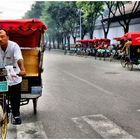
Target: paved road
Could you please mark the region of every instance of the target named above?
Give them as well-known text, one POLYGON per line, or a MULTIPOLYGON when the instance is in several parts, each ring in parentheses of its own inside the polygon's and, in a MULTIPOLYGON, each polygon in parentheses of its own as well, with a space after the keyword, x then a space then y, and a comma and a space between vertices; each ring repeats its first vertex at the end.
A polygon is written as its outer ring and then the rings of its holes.
POLYGON ((23 120, 22 126, 15 127, 10 124, 8 136, 10 138, 55 138, 125 138, 140 138, 140 79, 140 69, 135 66, 134 71, 129 71, 121 67, 120 63, 116 62, 112 62, 99 60, 96 60, 92 57, 84 57, 65 55, 60 51, 56 51, 52 50, 45 53, 44 62, 44 66, 43 81, 44 85, 42 97, 39 98, 38 103, 38 111, 37 115, 33 115, 32 108, 32 104, 30 104, 21 108, 21 112, 23 120))

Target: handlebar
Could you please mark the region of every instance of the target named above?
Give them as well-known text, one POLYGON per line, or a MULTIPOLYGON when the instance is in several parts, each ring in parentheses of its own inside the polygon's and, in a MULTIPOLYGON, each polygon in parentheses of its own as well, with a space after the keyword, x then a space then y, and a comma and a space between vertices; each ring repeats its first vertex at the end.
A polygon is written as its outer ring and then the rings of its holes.
MULTIPOLYGON (((8 72, 7 72, 6 68, 0 68, 0 77, 3 77, 8 76, 8 72)), ((18 74, 15 75, 20 76, 19 72, 18 74)), ((14 66, 14 68, 15 68, 15 67, 14 66)))
POLYGON ((7 70, 4 68, 0 68, 0 77, 8 76, 7 75, 7 70))

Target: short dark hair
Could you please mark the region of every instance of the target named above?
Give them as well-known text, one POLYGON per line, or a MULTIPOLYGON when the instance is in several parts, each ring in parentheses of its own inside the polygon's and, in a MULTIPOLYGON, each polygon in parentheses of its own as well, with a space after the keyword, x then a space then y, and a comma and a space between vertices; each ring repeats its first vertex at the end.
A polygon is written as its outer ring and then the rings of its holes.
POLYGON ((5 31, 7 36, 9 36, 9 34, 8 30, 6 30, 2 28, 0 28, 0 30, 1 30, 5 31))

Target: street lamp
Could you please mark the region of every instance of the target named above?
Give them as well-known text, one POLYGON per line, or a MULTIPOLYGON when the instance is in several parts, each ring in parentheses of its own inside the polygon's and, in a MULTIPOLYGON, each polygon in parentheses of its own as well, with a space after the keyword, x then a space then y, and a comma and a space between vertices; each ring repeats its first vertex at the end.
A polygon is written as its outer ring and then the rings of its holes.
POLYGON ((81 16, 82 10, 80 9, 78 9, 79 13, 80 21, 80 40, 82 37, 82 20, 81 16))
POLYGON ((80 40, 82 37, 82 31, 81 18, 81 8, 80 10, 80 40))

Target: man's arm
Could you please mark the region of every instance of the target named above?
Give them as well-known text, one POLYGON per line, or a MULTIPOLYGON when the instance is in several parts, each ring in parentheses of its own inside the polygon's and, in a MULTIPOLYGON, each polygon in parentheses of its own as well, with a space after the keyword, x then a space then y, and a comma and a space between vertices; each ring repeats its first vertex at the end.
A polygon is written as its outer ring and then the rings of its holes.
POLYGON ((126 43, 125 43, 121 51, 122 52, 124 52, 126 48, 126 43))
POLYGON ((24 63, 23 59, 19 59, 17 62, 18 65, 20 69, 19 75, 21 76, 25 76, 26 75, 25 66, 24 68, 24 63))

